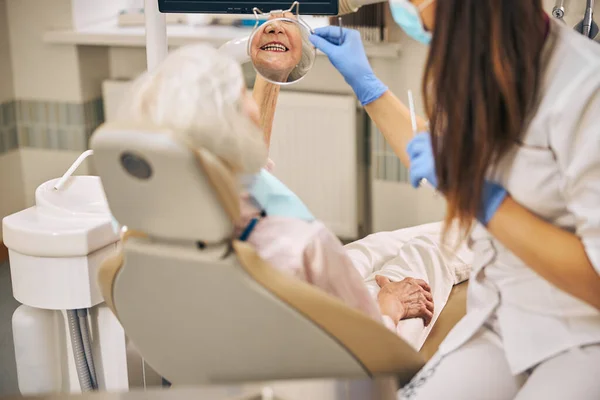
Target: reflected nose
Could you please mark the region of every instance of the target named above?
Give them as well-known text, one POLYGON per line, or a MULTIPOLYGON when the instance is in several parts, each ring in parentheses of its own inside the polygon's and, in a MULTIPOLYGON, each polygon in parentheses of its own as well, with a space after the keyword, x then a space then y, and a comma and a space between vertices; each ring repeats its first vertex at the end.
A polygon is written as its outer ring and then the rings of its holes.
POLYGON ((282 25, 280 23, 276 22, 271 22, 266 25, 264 32, 268 34, 280 34, 284 33, 284 29, 282 25))

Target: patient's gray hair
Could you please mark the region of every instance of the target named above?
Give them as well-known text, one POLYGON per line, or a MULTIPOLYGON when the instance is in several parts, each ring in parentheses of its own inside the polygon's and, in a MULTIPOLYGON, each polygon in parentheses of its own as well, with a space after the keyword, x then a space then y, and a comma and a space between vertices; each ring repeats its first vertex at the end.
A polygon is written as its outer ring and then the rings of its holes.
POLYGON ((302 52, 301 59, 297 66, 291 71, 288 77, 287 82, 294 82, 300 79, 305 76, 312 67, 316 56, 314 47, 309 39, 310 33, 308 29, 303 25, 301 23, 299 28, 302 41, 302 52))
POLYGON ((265 165, 267 158, 267 149, 262 133, 244 112, 243 105, 242 90, 245 84, 240 65, 212 47, 204 44, 197 44, 180 48, 173 52, 153 71, 144 73, 136 79, 121 105, 118 114, 117 120, 152 124, 159 128, 166 128, 192 145, 204 148, 223 159, 238 172, 251 173, 257 172, 265 165))

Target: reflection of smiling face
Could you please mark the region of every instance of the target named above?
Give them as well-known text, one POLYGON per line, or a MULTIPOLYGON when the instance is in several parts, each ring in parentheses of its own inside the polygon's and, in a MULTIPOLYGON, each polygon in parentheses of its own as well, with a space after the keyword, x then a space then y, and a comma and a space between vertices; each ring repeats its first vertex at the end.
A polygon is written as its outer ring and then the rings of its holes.
POLYGON ((285 81, 292 70, 299 64, 302 54, 302 39, 299 25, 291 21, 279 19, 267 22, 261 27, 257 31, 253 38, 251 46, 251 57, 256 67, 262 75, 270 79, 278 81, 285 81))

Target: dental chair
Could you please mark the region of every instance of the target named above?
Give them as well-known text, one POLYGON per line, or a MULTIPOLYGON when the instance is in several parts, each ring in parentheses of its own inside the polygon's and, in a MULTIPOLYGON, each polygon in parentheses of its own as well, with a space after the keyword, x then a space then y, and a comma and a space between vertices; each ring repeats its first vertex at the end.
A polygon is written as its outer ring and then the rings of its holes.
POLYGON ((151 367, 175 385, 183 385, 311 378, 340 378, 396 376, 400 385, 407 383, 434 352, 442 338, 464 313, 464 285, 454 291, 446 309, 439 318, 435 329, 420 353, 384 326, 309 284, 280 272, 261 260, 250 246, 233 238, 233 222, 240 214, 236 179, 221 160, 208 151, 191 149, 176 140, 171 133, 148 126, 112 125, 100 126, 91 139, 95 166, 102 181, 112 214, 127 229, 122 235, 122 248, 119 255, 105 261, 100 270, 99 282, 104 298, 123 326, 127 335, 151 367))

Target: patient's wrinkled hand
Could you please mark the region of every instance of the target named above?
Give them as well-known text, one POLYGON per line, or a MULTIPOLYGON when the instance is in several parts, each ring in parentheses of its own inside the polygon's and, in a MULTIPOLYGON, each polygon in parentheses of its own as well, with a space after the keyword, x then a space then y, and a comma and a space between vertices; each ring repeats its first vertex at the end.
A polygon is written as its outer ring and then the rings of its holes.
POLYGON ((426 282, 420 279, 406 278, 398 282, 391 282, 388 278, 378 275, 376 281, 380 288, 378 296, 378 302, 381 312, 385 315, 390 316, 396 325, 401 319, 418 318, 422 318, 426 326, 430 323, 433 316, 434 305, 430 287, 426 282))

